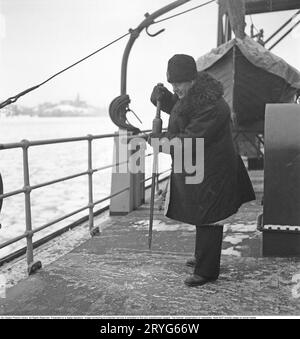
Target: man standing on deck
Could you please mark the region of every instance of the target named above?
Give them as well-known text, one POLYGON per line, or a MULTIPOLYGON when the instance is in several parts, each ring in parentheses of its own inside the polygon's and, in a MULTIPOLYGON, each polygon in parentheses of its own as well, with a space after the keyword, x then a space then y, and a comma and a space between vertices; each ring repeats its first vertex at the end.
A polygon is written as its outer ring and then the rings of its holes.
MULTIPOLYGON (((200 183, 187 183, 186 178, 191 175, 184 171, 177 173, 174 169, 174 159, 177 155, 172 152, 172 167, 166 204, 165 215, 169 218, 196 226, 195 257, 187 261, 186 265, 194 268, 194 274, 185 280, 185 284, 189 286, 201 286, 208 282, 217 280, 219 276, 223 233, 223 226, 219 222, 236 213, 242 204, 256 199, 251 182, 242 160, 235 150, 232 137, 230 108, 223 98, 223 85, 205 72, 197 72, 195 60, 191 56, 180 54, 172 57, 168 63, 167 78, 174 91, 174 95, 162 86, 155 86, 150 99, 154 105, 160 100, 162 110, 170 115, 168 128, 167 132, 159 135, 151 135, 150 144, 153 138, 171 140, 178 137, 184 143, 184 139, 190 139, 195 145, 195 140, 199 138, 204 139, 204 180, 200 183)), ((195 153, 193 149, 191 153, 195 164, 195 153)))

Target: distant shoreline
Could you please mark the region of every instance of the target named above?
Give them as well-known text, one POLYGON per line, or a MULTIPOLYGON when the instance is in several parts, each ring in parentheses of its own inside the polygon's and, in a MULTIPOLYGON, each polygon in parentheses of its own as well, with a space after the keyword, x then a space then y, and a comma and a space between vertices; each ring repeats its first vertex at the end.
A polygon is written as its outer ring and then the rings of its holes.
POLYGON ((5 116, 7 115, 1 116, 1 113, 0 116, 0 120, 3 119, 15 120, 22 119, 37 119, 35 118, 42 119, 55 119, 60 118, 58 119, 75 118, 105 118, 109 117, 109 114, 105 115, 101 114, 102 115, 89 115, 83 116, 85 115, 81 115, 67 116, 69 115, 61 116, 37 116, 39 115, 31 116, 24 115, 12 116, 5 116))

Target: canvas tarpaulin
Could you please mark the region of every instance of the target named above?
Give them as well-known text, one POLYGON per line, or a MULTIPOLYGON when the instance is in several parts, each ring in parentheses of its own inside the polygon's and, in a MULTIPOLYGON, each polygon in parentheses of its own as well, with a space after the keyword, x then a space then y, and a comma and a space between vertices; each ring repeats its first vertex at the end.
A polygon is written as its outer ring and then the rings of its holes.
POLYGON ((197 66, 199 71, 206 70, 223 83, 225 91, 225 97, 237 118, 237 122, 241 125, 248 125, 264 120, 265 108, 265 104, 270 103, 291 102, 300 86, 300 73, 281 58, 275 55, 252 39, 247 36, 243 39, 235 39, 214 49, 209 53, 201 57, 197 61, 197 66))

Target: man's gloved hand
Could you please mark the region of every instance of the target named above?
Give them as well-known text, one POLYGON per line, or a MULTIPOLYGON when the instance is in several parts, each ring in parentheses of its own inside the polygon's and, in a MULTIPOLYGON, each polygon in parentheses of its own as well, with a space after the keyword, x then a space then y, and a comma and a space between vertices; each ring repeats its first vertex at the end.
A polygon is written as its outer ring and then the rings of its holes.
POLYGON ((153 89, 150 100, 155 106, 157 103, 157 101, 161 101, 162 100, 167 96, 169 92, 167 88, 162 85, 156 85, 153 89))

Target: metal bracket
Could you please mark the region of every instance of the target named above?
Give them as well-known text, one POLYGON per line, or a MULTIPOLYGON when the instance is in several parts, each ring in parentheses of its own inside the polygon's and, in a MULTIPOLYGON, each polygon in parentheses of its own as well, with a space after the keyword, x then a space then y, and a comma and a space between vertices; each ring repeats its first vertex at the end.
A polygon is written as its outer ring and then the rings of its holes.
POLYGON ((90 230, 90 234, 92 237, 99 236, 100 236, 101 232, 99 227, 97 227, 99 226, 95 227, 90 230))
POLYGON ((258 215, 257 220, 257 230, 261 232, 264 230, 263 219, 263 214, 259 214, 261 215, 258 215))
POLYGON ((157 36, 165 31, 165 29, 162 29, 160 30, 156 33, 150 33, 149 30, 149 25, 146 29, 146 34, 147 32, 148 36, 152 37, 156 37, 157 36))
POLYGON ((28 275, 31 275, 35 273, 40 269, 42 268, 42 264, 41 261, 36 261, 38 262, 34 262, 28 265, 27 272, 28 270, 28 275))

